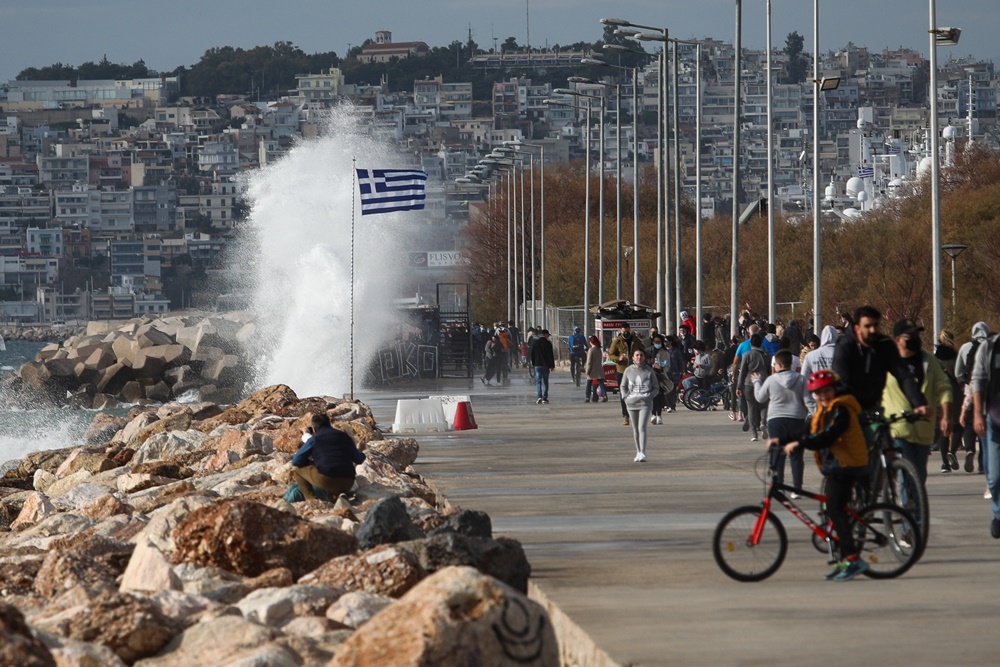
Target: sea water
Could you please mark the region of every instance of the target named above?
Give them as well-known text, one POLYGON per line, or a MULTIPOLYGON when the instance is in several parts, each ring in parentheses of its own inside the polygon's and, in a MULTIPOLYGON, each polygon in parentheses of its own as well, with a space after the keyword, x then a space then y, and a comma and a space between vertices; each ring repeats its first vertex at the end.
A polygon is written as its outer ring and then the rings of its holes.
POLYGON ((352 366, 356 376, 385 340, 394 319, 392 300, 399 295, 402 247, 420 221, 420 213, 409 212, 362 216, 354 169, 405 167, 394 147, 369 135, 370 128, 358 124, 351 107, 333 112, 321 137, 300 142, 278 163, 249 175, 247 198, 251 208, 245 246, 235 255, 251 274, 252 306, 258 321, 255 385, 287 384, 300 396, 344 394, 350 390, 352 366), (353 308, 351 301, 352 275, 354 283, 353 308), (353 354, 350 346, 353 321, 353 354))
MULTIPOLYGON (((386 338, 395 319, 392 300, 399 295, 402 250, 416 235, 413 231, 421 219, 419 212, 396 213, 362 217, 354 169, 410 167, 390 143, 373 138, 349 107, 331 114, 321 137, 300 141, 277 163, 245 176, 251 212, 229 254, 231 271, 248 278, 251 306, 257 317, 258 334, 250 344, 255 373, 250 390, 278 383, 289 385, 299 396, 342 395, 351 389, 351 368, 362 369, 386 338), (354 280, 354 304, 351 300, 352 275, 354 280), (354 232, 352 267, 352 224, 354 232)), ((0 394, 0 465, 35 451, 82 444, 83 434, 97 411, 74 409, 21 409, 13 407, 9 398, 0 394)), ((2 373, 13 373, 45 344, 7 341, 7 350, 0 353, 2 373)), ((356 370, 355 385, 360 385, 361 373, 356 370)))

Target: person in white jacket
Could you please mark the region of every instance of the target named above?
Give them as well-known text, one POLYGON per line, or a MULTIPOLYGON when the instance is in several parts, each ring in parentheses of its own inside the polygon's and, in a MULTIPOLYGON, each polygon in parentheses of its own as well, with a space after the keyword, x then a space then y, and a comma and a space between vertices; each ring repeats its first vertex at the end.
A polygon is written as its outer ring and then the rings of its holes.
MULTIPOLYGON (((788 349, 781 349, 774 355, 774 372, 764 380, 758 373, 751 376, 756 400, 760 403, 768 406, 767 432, 771 438, 778 438, 783 442, 795 440, 805 431, 805 419, 808 414, 804 400, 806 393, 807 377, 791 370, 792 354, 788 349)), ((791 455, 791 465, 793 484, 796 488, 802 488, 804 467, 803 448, 798 448, 791 455)), ((783 450, 777 456, 774 482, 783 483, 784 467, 786 455, 783 450)))
MULTIPOLYGON (((835 342, 840 334, 836 327, 828 325, 822 329, 820 347, 806 354, 803 360, 801 368, 801 374, 803 378, 808 379, 812 373, 821 370, 832 368, 835 342)), ((805 392, 805 404, 810 414, 816 411, 816 402, 811 393, 805 392)))
POLYGON ((659 392, 659 382, 655 372, 645 361, 645 352, 641 349, 635 349, 632 355, 632 364, 624 371, 620 385, 621 396, 629 415, 636 451, 634 462, 647 462, 646 450, 647 432, 654 398, 659 392))

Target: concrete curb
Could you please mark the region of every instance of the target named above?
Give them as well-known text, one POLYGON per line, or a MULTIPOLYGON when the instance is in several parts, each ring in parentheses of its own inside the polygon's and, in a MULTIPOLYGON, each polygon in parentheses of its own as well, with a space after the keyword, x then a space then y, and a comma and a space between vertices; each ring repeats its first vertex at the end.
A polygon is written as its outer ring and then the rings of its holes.
POLYGON ((528 597, 544 607, 550 618, 559 644, 560 667, 623 667, 597 646, 592 639, 555 604, 544 593, 534 582, 529 580, 528 587, 528 597))

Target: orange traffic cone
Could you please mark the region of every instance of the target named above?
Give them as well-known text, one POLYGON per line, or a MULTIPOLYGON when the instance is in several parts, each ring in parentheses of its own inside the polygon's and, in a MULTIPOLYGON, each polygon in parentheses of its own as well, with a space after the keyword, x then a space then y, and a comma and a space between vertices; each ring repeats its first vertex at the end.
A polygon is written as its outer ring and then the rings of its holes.
POLYGON ((454 420, 454 431, 477 429, 478 428, 473 415, 471 403, 468 401, 457 402, 454 420))

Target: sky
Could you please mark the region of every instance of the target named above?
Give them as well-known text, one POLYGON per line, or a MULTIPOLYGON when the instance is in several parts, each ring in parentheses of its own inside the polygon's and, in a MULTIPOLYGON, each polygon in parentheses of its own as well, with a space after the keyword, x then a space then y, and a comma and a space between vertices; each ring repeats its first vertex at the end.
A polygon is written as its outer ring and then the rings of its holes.
MULTIPOLYGON (((179 65, 193 65, 207 49, 219 46, 250 47, 288 40, 306 52, 334 51, 341 56, 379 30, 391 30, 394 41, 424 41, 431 47, 466 41, 471 27, 473 39, 484 49, 513 35, 519 44, 539 46, 598 40, 603 32, 599 19, 609 16, 670 30, 670 35, 681 39, 711 37, 732 42, 735 30, 735 0, 621 0, 611 3, 577 0, 289 0, 262 3, 230 0, 86 0, 0 0, 0 25, 4 26, 0 49, 0 82, 14 78, 23 68, 61 63, 73 65, 106 57, 113 62, 130 64, 142 58, 152 69, 168 71, 179 65)), ((823 52, 849 43, 874 49, 906 47, 928 54, 929 0, 820 0, 820 48, 823 52)), ((997 0, 936 0, 938 27, 960 27, 963 31, 959 46, 939 48, 939 61, 967 56, 1000 61, 1000 13, 997 0)), ((775 48, 783 47, 786 35, 795 30, 805 37, 806 51, 812 51, 813 3, 808 0, 772 0, 772 37, 775 48)), ((765 44, 766 0, 743 0, 743 46, 762 49, 765 44)))

